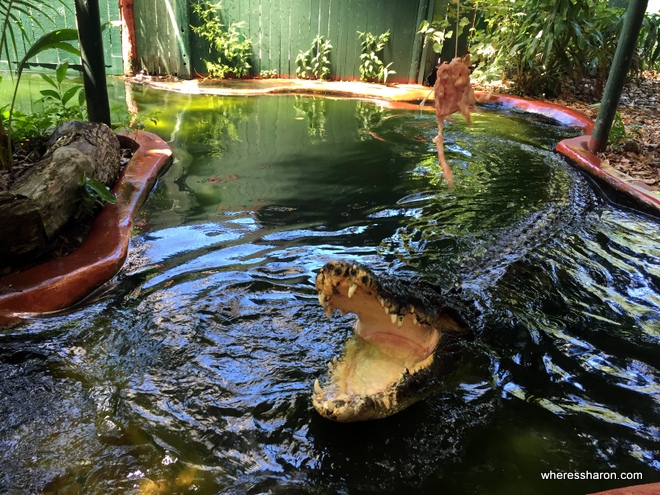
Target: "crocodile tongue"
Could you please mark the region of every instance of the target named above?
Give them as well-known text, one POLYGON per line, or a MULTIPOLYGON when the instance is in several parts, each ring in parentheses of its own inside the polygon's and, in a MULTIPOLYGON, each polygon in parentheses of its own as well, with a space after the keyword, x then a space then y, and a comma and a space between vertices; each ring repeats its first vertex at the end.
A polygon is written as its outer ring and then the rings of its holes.
POLYGON ((423 397, 411 390, 411 383, 421 382, 422 375, 428 374, 443 331, 463 331, 462 327, 446 313, 424 307, 424 300, 402 297, 400 288, 394 293, 385 288, 366 266, 334 260, 322 267, 316 279, 319 300, 329 318, 337 308, 342 314, 353 313, 358 316, 354 335, 346 344, 342 357, 329 363, 330 373, 323 387, 317 380, 314 387, 313 404, 319 413, 327 418, 342 422, 358 421, 386 417, 399 411, 423 397))

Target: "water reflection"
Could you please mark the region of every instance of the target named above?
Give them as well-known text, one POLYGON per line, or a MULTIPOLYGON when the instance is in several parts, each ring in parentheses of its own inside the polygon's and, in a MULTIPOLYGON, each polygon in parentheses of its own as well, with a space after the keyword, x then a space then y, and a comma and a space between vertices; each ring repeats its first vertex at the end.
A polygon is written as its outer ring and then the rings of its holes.
MULTIPOLYGON (((134 98, 144 112, 160 109, 160 121, 154 130, 170 141, 178 160, 160 181, 140 215, 127 266, 102 296, 67 314, 33 321, 0 336, 0 445, 0 487, 20 492, 117 493, 508 493, 524 488, 535 493, 586 493, 615 486, 607 482, 547 483, 539 475, 547 470, 641 472, 645 483, 659 480, 659 370, 660 238, 655 220, 599 202, 585 182, 549 150, 554 142, 575 131, 484 108, 468 129, 459 121, 447 124, 448 158, 455 171, 457 187, 450 193, 438 178, 434 144, 434 115, 387 111, 351 100, 323 100, 323 132, 310 132, 312 120, 300 114, 304 97, 210 98, 141 90, 134 98), (317 269, 338 256, 446 286, 458 284, 483 309, 482 318, 473 322, 480 333, 430 398, 389 419, 360 425, 338 425, 319 418, 310 405, 310 387, 350 333, 351 317, 326 320, 311 283, 317 269)), ((319 112, 318 99, 304 104, 319 112)))

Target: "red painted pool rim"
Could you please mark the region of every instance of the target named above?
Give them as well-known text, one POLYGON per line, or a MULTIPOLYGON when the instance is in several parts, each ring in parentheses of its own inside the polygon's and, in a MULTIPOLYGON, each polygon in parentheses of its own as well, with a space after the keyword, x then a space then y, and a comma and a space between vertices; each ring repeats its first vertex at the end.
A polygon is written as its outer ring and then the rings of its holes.
POLYGON ((0 326, 14 323, 27 318, 63 310, 81 300, 113 277, 121 268, 126 258, 135 215, 145 201, 159 174, 170 162, 172 155, 170 147, 155 134, 143 131, 120 134, 121 141, 135 148, 133 156, 124 169, 113 191, 117 199, 117 204, 104 206, 94 221, 89 234, 81 246, 75 251, 60 258, 48 261, 19 273, 0 279, 0 326))

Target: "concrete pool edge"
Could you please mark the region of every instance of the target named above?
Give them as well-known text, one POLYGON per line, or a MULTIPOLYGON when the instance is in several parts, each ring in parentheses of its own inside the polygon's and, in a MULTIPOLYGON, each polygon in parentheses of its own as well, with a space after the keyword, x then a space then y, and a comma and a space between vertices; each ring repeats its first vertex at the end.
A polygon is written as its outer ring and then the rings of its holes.
POLYGON ((81 246, 65 256, 45 262, 18 273, 0 279, 0 326, 12 324, 26 318, 64 309, 83 299, 114 276, 123 265, 126 258, 135 215, 146 200, 160 172, 170 163, 172 152, 168 144, 159 137, 149 132, 138 131, 127 133, 119 133, 120 139, 134 148, 134 153, 113 189, 118 203, 104 206, 93 222, 90 232, 81 246))

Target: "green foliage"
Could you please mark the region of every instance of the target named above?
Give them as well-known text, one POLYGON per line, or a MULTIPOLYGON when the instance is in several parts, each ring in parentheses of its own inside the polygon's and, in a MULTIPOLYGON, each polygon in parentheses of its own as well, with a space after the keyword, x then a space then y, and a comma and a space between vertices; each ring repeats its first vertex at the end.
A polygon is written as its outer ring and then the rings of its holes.
POLYGON ((377 54, 383 50, 390 36, 389 30, 384 33, 379 35, 374 35, 369 32, 362 32, 358 31, 358 37, 361 41, 360 69, 361 81, 376 81, 386 83, 387 79, 390 74, 395 74, 395 71, 388 69, 393 63, 389 63, 386 67, 377 54))
MULTIPOLYGON (((21 74, 26 64, 32 57, 45 50, 53 48, 59 48, 79 55, 78 50, 68 42, 77 39, 77 31, 72 29, 55 30, 45 34, 33 43, 22 21, 24 17, 40 30, 45 31, 42 21, 48 21, 54 25, 53 18, 60 18, 61 14, 57 9, 57 4, 67 7, 64 0, 57 0, 53 2, 43 2, 39 0, 0 0, 0 55, 6 59, 11 67, 11 60, 19 58, 19 47, 28 46, 28 50, 17 66, 17 75, 11 104, 3 109, 3 117, 0 121, 0 168, 10 168, 13 164, 11 148, 13 137, 12 121, 14 104, 21 74)), ((23 121, 19 123, 23 131, 27 130, 31 125, 23 121)))
POLYGON ((66 77, 69 66, 67 62, 63 62, 56 67, 55 74, 55 79, 44 73, 39 74, 44 81, 51 87, 40 91, 42 97, 37 103, 43 104, 43 113, 49 117, 52 126, 56 126, 66 121, 86 119, 85 94, 82 84, 65 84, 66 77))
POLYGON ((265 69, 260 71, 260 77, 263 79, 268 79, 277 78, 278 74, 276 70, 272 69, 273 70, 265 70, 265 69))
POLYGON ((441 53, 444 46, 445 41, 453 36, 453 31, 449 29, 450 25, 449 21, 446 17, 443 19, 429 23, 429 20, 424 20, 419 27, 418 34, 424 34, 425 44, 431 43, 433 51, 438 54, 441 53))
MULTIPOLYGON (((469 18, 462 15, 471 11, 466 8, 460 10, 460 4, 452 2, 448 5, 444 15, 434 17, 432 22, 425 20, 421 23, 418 29, 418 33, 424 35, 424 39, 425 45, 430 43, 434 52, 438 54, 442 53, 444 47, 445 41, 453 37, 457 40, 461 36, 465 29, 471 22, 469 18)), ((466 6, 470 6, 470 2, 464 2, 466 6)))
POLYGON ((191 25, 191 30, 209 43, 219 56, 216 61, 204 60, 210 77, 225 78, 229 76, 243 77, 249 74, 252 45, 251 39, 245 37, 240 30, 246 25, 243 21, 227 26, 221 22, 220 15, 222 7, 221 2, 213 4, 206 1, 193 4, 193 10, 199 17, 202 24, 198 26, 191 25))
POLYGON ((102 183, 95 179, 87 177, 83 172, 79 182, 81 189, 80 203, 81 207, 78 211, 80 216, 87 214, 91 215, 99 208, 109 204, 116 204, 116 199, 113 193, 102 183))
POLYGON ((644 19, 638 42, 639 55, 640 59, 640 69, 645 70, 660 70, 660 14, 656 13, 652 14, 647 14, 644 19))
POLYGON ((44 114, 38 112, 30 114, 15 110, 10 114, 9 108, 9 104, 0 108, 0 125, 4 128, 8 128, 11 124, 11 139, 15 141, 24 141, 45 134, 50 125, 50 118, 44 114), (9 118, 11 116, 11 123, 9 118))
MULTIPOLYGON (((28 35, 28 31, 23 24, 22 19, 29 19, 32 24, 42 31, 46 31, 42 21, 48 21, 54 25, 54 19, 62 18, 56 4, 68 8, 66 0, 56 0, 52 2, 44 2, 40 0, 0 0, 0 53, 7 61, 19 59, 19 47, 31 45, 31 40, 28 35)), ((59 47, 66 50, 68 47, 59 47)), ((32 58, 26 55, 26 59, 32 58)))
MULTIPOLYGON (((628 127, 625 124, 618 110, 615 114, 611 127, 608 139, 608 147, 615 150, 623 150, 639 152, 639 146, 636 140, 641 138, 640 126, 633 124, 628 127)), ((600 108, 600 102, 591 106, 595 108, 600 108)))
POLYGON ((6 128, 11 130, 11 136, 13 140, 20 141, 44 135, 49 130, 64 122, 71 120, 81 120, 87 118, 83 85, 66 81, 68 63, 64 62, 56 67, 54 78, 44 73, 38 74, 50 87, 40 91, 42 97, 35 102, 35 111, 29 114, 14 110, 9 105, 3 106, 0 123, 6 128))
POLYGON ((326 79, 330 73, 330 60, 329 58, 332 46, 328 40, 324 40, 323 36, 318 35, 314 38, 310 50, 303 52, 301 50, 296 58, 296 76, 302 79, 308 79, 312 78, 319 79, 326 79))
MULTIPOLYGON (((479 63, 474 75, 478 78, 490 80, 504 75, 513 81, 518 92, 531 95, 543 94, 554 96, 567 92, 571 86, 576 86, 586 77, 594 78, 601 88, 610 69, 623 24, 624 10, 610 6, 606 0, 514 0, 507 2, 496 0, 479 0, 476 4, 484 20, 485 28, 473 35, 472 59, 479 63)), ((633 67, 652 68, 657 65, 660 54, 658 43, 659 21, 657 16, 646 15, 633 67)))

